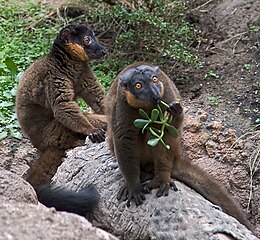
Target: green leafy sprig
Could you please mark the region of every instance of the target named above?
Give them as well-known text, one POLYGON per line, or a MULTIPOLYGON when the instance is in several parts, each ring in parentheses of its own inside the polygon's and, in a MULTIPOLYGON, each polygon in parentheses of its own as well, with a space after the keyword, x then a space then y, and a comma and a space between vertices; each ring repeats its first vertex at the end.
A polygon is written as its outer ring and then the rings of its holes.
MULTIPOLYGON (((178 137, 178 131, 175 127, 170 124, 174 116, 168 112, 167 111, 163 111, 159 104, 157 104, 157 108, 154 108, 151 112, 151 116, 148 115, 143 109, 139 109, 139 111, 140 115, 145 119, 136 119, 134 122, 134 126, 138 128, 142 129, 142 134, 144 134, 145 130, 148 128, 152 136, 147 142, 148 145, 153 147, 157 145, 160 141, 166 149, 170 149, 170 147, 163 139, 166 129, 174 138, 178 137), (156 125, 160 127, 160 129, 155 127, 154 126, 156 125), (153 126, 148 126, 152 124, 153 126)), ((168 108, 169 106, 168 104, 162 101, 159 102, 165 107, 168 108)))

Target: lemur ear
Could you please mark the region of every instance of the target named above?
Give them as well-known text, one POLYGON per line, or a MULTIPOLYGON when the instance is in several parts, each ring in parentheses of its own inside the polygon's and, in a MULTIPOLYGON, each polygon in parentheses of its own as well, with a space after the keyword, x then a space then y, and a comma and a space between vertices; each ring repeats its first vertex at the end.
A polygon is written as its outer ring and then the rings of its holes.
POLYGON ((75 26, 73 25, 68 25, 62 29, 59 34, 57 38, 58 41, 63 42, 67 42, 69 40, 69 36, 72 34, 75 34, 76 32, 75 26))
POLYGON ((56 39, 58 41, 56 42, 63 43, 64 43, 68 41, 68 38, 71 32, 71 30, 66 27, 67 28, 62 29, 56 39))
POLYGON ((160 69, 159 66, 154 66, 153 68, 156 73, 158 73, 160 69))
POLYGON ((127 69, 126 71, 119 75, 119 82, 121 86, 126 86, 127 84, 132 78, 135 72, 135 69, 133 68, 129 68, 131 69, 127 69))

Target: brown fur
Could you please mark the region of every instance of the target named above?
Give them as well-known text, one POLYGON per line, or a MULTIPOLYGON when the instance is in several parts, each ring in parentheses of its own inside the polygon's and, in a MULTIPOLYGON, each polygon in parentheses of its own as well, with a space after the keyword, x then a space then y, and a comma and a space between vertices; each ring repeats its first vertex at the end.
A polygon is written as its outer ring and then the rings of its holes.
POLYGON ((76 146, 83 145, 87 135, 98 133, 99 128, 106 128, 106 117, 104 114, 104 97, 105 93, 103 88, 89 66, 88 62, 93 58, 100 58, 104 53, 104 49, 95 39, 91 30, 85 26, 79 25, 70 25, 61 30, 54 43, 51 52, 34 63, 25 71, 24 75, 19 84, 17 92, 16 103, 17 116, 23 132, 31 141, 34 146, 39 150, 41 155, 35 166, 32 167, 27 176, 27 180, 34 186, 36 186, 51 179, 60 163, 65 150, 76 146), (87 113, 83 113, 76 102, 77 97, 82 98, 91 108, 95 114, 87 113), (91 35, 93 45, 85 46, 83 42, 84 35, 91 35))
MULTIPOLYGON (((143 65, 153 66, 146 63, 135 63, 122 70, 112 84, 107 96, 106 111, 108 119, 108 135, 110 148, 116 157, 121 171, 125 181, 125 185, 119 190, 118 199, 128 200, 127 205, 133 199, 137 205, 141 204, 145 199, 145 193, 154 188, 159 188, 157 192, 157 196, 168 195, 169 187, 175 187, 172 181, 172 177, 185 183, 197 191, 210 201, 219 206, 227 213, 236 218, 243 224, 252 229, 252 227, 241 209, 229 193, 216 181, 208 174, 188 160, 183 155, 181 149, 181 133, 178 138, 174 138, 166 131, 164 141, 172 147, 168 151, 161 143, 154 147, 148 146, 146 142, 150 137, 149 130, 143 135, 140 130, 133 125, 134 120, 140 117, 138 109, 140 105, 148 113, 157 105, 149 101, 144 101, 140 104, 140 99, 136 100, 133 93, 128 94, 129 86, 124 86, 123 81, 125 75, 129 76, 130 82, 135 80, 128 72, 143 65), (144 184, 142 182, 148 179, 141 179, 145 172, 153 176, 152 180, 144 184)), ((174 84, 164 72, 159 69, 158 78, 162 83, 164 87, 163 93, 161 97, 163 101, 169 104, 173 102, 181 99, 179 92, 174 84)), ((181 113, 173 118, 172 124, 181 132, 181 130, 184 114, 181 113)))
POLYGON ((68 43, 68 45, 66 47, 69 53, 70 51, 71 53, 75 58, 76 59, 80 61, 89 61, 88 55, 86 53, 84 49, 81 45, 72 43, 68 43))

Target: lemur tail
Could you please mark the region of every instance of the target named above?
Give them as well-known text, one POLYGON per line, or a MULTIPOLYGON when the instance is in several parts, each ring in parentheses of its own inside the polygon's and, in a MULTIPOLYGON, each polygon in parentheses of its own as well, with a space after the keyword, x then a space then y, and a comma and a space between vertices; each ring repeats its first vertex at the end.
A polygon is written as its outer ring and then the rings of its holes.
POLYGON ((56 172, 58 167, 61 165, 64 154, 64 150, 60 150, 56 148, 49 148, 44 152, 42 153, 40 157, 27 173, 26 179, 34 188, 37 194, 38 200, 43 204, 48 207, 55 207, 59 211, 64 211, 77 214, 82 216, 89 217, 94 208, 96 207, 99 201, 99 194, 93 185, 88 186, 84 188, 77 192, 66 189, 63 187, 55 187, 50 184, 52 178, 56 172))
POLYGON ((195 190, 203 196, 214 204, 220 206, 224 212, 232 216, 249 229, 253 231, 253 228, 246 216, 246 215, 241 208, 236 202, 234 198, 230 195, 224 187, 223 187, 206 172, 200 168, 196 165, 185 159, 183 159, 178 163, 180 164, 174 168, 173 175, 174 178, 183 182, 195 190))
POLYGON ((90 185, 84 188, 77 192, 69 190, 59 187, 54 187, 49 184, 44 184, 36 188, 36 192, 38 197, 39 202, 43 204, 48 207, 55 207, 56 210, 60 211, 64 211, 77 214, 85 217, 89 215, 97 205, 99 201, 99 194, 93 185, 90 185))

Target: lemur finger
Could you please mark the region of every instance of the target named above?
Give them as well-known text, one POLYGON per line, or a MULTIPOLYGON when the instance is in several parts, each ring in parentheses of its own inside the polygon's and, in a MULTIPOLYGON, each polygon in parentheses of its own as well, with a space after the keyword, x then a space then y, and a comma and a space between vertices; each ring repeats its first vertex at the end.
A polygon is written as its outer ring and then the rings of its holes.
POLYGON ((93 133, 89 135, 90 140, 94 143, 99 143, 105 141, 105 136, 106 138, 105 132, 102 128, 100 129, 96 132, 93 133))
POLYGON ((169 104, 169 108, 167 108, 167 111, 174 116, 176 116, 180 115, 183 111, 183 109, 180 103, 175 101, 174 101, 169 104))

